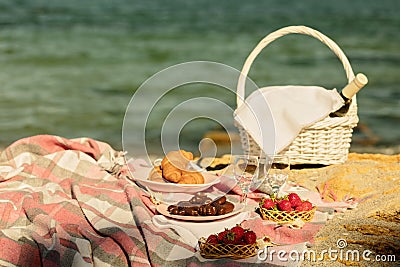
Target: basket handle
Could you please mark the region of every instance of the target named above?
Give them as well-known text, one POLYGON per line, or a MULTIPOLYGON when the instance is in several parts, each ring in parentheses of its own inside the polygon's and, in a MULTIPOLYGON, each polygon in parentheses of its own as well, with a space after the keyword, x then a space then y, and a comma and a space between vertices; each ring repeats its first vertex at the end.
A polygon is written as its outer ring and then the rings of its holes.
POLYGON ((304 26, 288 26, 271 33, 261 40, 247 58, 243 66, 239 79, 237 87, 237 107, 243 104, 243 100, 245 95, 245 82, 249 71, 251 66, 255 59, 262 50, 269 44, 273 41, 283 36, 290 34, 301 34, 308 35, 315 38, 319 40, 330 48, 336 55, 342 63, 349 83, 354 79, 354 74, 351 66, 345 54, 344 53, 335 42, 323 34, 311 28, 304 26))

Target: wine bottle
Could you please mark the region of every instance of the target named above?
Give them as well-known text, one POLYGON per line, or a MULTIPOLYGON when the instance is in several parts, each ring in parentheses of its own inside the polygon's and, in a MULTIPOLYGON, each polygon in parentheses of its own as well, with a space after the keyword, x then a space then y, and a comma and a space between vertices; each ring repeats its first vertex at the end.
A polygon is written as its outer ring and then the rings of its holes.
POLYGON ((349 84, 344 87, 340 93, 340 95, 343 99, 344 101, 344 105, 336 111, 331 113, 329 117, 343 117, 348 111, 354 95, 360 90, 368 83, 368 79, 367 78, 364 74, 360 73, 358 73, 355 77, 349 84))

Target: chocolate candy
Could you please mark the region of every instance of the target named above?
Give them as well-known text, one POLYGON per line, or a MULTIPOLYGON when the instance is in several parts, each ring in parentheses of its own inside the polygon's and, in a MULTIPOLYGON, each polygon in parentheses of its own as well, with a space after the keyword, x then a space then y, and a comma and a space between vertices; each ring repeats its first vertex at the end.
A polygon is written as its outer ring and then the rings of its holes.
POLYGON ((221 215, 226 214, 232 212, 234 208, 234 204, 226 200, 225 195, 213 201, 205 193, 199 192, 194 195, 189 201, 181 201, 174 205, 169 205, 167 209, 169 213, 173 215, 190 216, 210 216, 221 215))
POLYGON ((211 198, 207 197, 208 196, 204 196, 198 195, 197 194, 189 200, 190 203, 195 204, 204 204, 208 203, 212 201, 211 198))
POLYGON ((216 207, 215 207, 211 205, 206 204, 201 206, 200 205, 199 211, 199 215, 206 216, 213 216, 217 214, 217 210, 216 207))
POLYGON ((225 203, 226 202, 226 198, 227 197, 223 196, 222 197, 217 199, 212 202, 215 203, 219 205, 221 205, 225 203))
POLYGON ((195 206, 191 207, 186 207, 183 209, 185 213, 184 215, 189 216, 199 216, 199 207, 195 206))
POLYGON ((175 205, 170 205, 167 210, 168 210, 169 213, 173 215, 178 215, 179 213, 179 207, 175 205))
POLYGON ((180 207, 190 207, 195 205, 189 201, 181 201, 176 204, 176 205, 180 207))
POLYGON ((234 208, 234 204, 230 202, 226 202, 222 205, 219 205, 215 208, 217 208, 217 215, 221 215, 226 214, 232 212, 234 208))

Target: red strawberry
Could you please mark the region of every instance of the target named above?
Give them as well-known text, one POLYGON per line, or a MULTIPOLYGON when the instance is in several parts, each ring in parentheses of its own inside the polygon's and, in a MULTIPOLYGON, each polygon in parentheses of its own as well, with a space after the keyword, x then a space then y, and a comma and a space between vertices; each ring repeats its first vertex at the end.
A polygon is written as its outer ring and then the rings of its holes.
POLYGON ((279 210, 282 211, 292 211, 292 207, 290 202, 287 200, 284 199, 280 201, 277 205, 279 210))
POLYGON ((223 242, 224 239, 228 232, 229 231, 225 230, 223 231, 219 233, 218 232, 217 238, 219 242, 223 242))
POLYGON ((271 208, 275 207, 275 202, 273 200, 269 199, 263 199, 262 204, 262 208, 269 209, 273 209, 271 208))
POLYGON ((302 203, 294 209, 297 211, 305 211, 302 205, 302 203))
POLYGON ((303 202, 299 199, 293 199, 291 202, 289 199, 289 201, 291 204, 292 208, 295 208, 301 205, 302 203, 303 202))
POLYGON ((310 211, 313 207, 312 203, 308 201, 304 201, 301 205, 304 211, 310 211))
POLYGON ((247 245, 245 241, 242 239, 241 239, 237 245, 247 245))
POLYGON ((214 244, 218 244, 218 236, 214 234, 211 235, 207 238, 206 243, 214 244))
POLYGON ((290 193, 288 196, 288 200, 291 202, 295 200, 299 200, 301 201, 300 197, 295 193, 290 193))
POLYGON ((230 229, 224 237, 223 240, 224 245, 225 244, 238 244, 240 242, 241 238, 237 238, 239 237, 232 231, 230 229))
POLYGON ((240 225, 237 225, 233 227, 230 231, 234 233, 235 234, 235 238, 240 239, 238 240, 242 239, 243 236, 245 231, 244 230, 240 225))
POLYGON ((254 232, 250 230, 250 231, 245 232, 243 238, 246 244, 252 244, 256 243, 256 239, 257 239, 255 232, 254 232))
POLYGON ((288 195, 288 199, 291 204, 292 207, 294 208, 300 205, 301 205, 302 201, 299 196, 295 193, 291 193, 288 195))

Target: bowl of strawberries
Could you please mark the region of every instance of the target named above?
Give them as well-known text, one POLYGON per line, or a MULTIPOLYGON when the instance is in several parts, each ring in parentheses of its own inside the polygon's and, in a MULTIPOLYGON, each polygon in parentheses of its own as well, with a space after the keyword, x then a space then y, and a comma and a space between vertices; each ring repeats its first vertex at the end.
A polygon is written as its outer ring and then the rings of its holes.
POLYGON ((317 207, 307 200, 303 200, 295 193, 291 193, 279 198, 275 196, 270 196, 270 198, 262 198, 259 203, 259 212, 261 216, 264 220, 270 220, 275 222, 284 223, 290 223, 298 219, 300 219, 305 222, 310 222, 314 216, 317 207))
POLYGON ((239 224, 229 229, 227 227, 224 231, 214 234, 209 235, 207 238, 203 237, 199 239, 199 243, 200 253, 204 258, 208 258, 213 259, 222 258, 241 259, 251 257, 256 255, 258 247, 257 244, 257 237, 254 231, 249 229, 245 229, 239 224))

